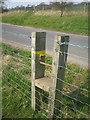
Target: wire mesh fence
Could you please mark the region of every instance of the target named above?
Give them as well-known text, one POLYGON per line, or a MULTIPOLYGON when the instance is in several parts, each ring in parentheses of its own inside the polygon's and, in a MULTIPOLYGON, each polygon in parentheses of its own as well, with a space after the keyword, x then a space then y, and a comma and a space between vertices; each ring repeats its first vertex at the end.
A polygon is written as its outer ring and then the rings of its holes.
MULTIPOLYGON (((88 108, 90 107, 88 99, 88 70, 77 65, 68 63, 64 66, 58 66, 59 69, 63 68, 65 71, 65 78, 61 79, 57 77, 57 80, 63 83, 63 88, 62 90, 58 89, 55 90, 55 93, 60 93, 62 96, 62 100, 56 99, 52 99, 54 98, 50 97, 48 92, 40 89, 41 88, 35 87, 35 96, 36 104, 35 102, 36 110, 37 111, 32 110, 31 103, 31 74, 32 70, 31 65, 31 61, 32 59, 30 49, 31 51, 32 46, 27 45, 25 48, 25 45, 20 46, 20 44, 15 42, 15 43, 11 41, 12 42, 6 43, 8 42, 0 43, 0 48, 2 52, 2 118, 44 118, 48 119, 48 114, 52 115, 52 114, 49 110, 50 106, 49 101, 54 102, 61 106, 60 110, 57 106, 54 106, 54 111, 53 115, 55 119, 62 118, 88 118, 88 108)), ((49 66, 45 66, 45 76, 50 79, 52 79, 52 57, 50 57, 46 56, 45 61, 46 63, 50 65, 50 68, 49 66)), ((61 51, 56 51, 59 52, 63 57, 71 55, 73 58, 73 54, 66 53, 61 51)), ((83 58, 79 56, 78 56, 81 60, 83 58)), ((53 91, 53 88, 50 89, 53 91)), ((88 58, 84 58, 87 59, 88 61, 88 58)), ((75 46, 78 47, 80 46, 75 46)))
MULTIPOLYGON (((19 110, 23 111, 22 110, 23 107, 23 110, 26 106, 30 106, 31 88, 30 78, 31 70, 30 66, 31 64, 31 58, 30 51, 26 51, 23 45, 23 50, 20 48, 16 48, 17 44, 16 46, 14 42, 13 45, 13 46, 10 44, 3 44, 2 42, 2 66, 3 70, 2 75, 2 97, 3 105, 2 109, 4 114, 3 115, 2 117, 12 117, 15 112, 15 110, 20 112, 19 110), (10 112, 8 116, 8 110, 9 112, 11 108, 12 112, 12 115, 10 112), (5 92, 6 91, 8 92, 5 92)), ((28 47, 30 47, 29 45, 28 47)))

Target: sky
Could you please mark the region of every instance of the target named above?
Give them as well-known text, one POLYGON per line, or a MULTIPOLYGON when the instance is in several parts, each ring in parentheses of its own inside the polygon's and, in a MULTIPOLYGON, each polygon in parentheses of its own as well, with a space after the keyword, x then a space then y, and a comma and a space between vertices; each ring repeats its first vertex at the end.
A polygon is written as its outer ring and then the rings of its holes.
MULTIPOLYGON (((8 2, 6 2, 6 6, 7 6, 7 8, 12 8, 12 7, 21 6, 22 4, 23 6, 27 6, 29 4, 29 5, 36 5, 42 2, 44 2, 48 4, 49 2, 55 1, 55 0, 7 0, 8 2)), ((85 0, 68 0, 69 2, 76 2, 77 3, 77 2, 82 2, 82 1, 85 1, 85 0)), ((57 1, 60 1, 60 0, 57 0, 57 1)), ((66 0, 65 0, 66 1, 66 0)), ((87 0, 86 0, 87 1, 87 0)))

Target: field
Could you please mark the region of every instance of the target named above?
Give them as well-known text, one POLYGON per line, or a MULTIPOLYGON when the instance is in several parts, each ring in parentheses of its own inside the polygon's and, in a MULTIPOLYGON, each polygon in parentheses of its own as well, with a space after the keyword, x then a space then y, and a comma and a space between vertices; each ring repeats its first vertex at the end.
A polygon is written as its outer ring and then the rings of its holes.
MULTIPOLYGON (((30 51, 22 49, 16 48, 11 47, 10 45, 0 44, 0 47, 2 47, 2 64, 3 68, 2 79, 2 112, 3 118, 44 118, 46 117, 42 114, 43 112, 46 116, 47 114, 44 109, 47 109, 47 104, 48 102, 46 98, 44 96, 42 100, 44 101, 42 105, 44 107, 38 113, 32 110, 31 107, 31 78, 30 80, 31 74, 31 60, 28 58, 31 58, 31 54, 30 51)), ((74 118, 87 118, 85 115, 83 115, 88 113, 88 107, 87 105, 89 101, 88 100, 88 95, 87 91, 83 91, 82 89, 84 89, 88 90, 88 78, 87 80, 88 74, 88 70, 86 69, 80 68, 79 66, 72 64, 67 64, 67 68, 71 70, 71 71, 66 70, 65 77, 65 83, 63 89, 64 92, 67 96, 65 96, 63 94, 63 105, 64 103, 62 110, 65 114, 59 112, 59 117, 68 118, 68 116, 72 116, 74 118), (76 73, 80 73, 81 75, 76 74, 76 73), (74 73, 71 72, 73 69, 74 73), (75 99, 73 99, 69 98, 72 97, 75 99), (74 86, 79 86, 77 87, 72 87, 74 86), (72 86, 68 85, 71 84, 72 84, 72 86), (78 102, 81 101, 82 101, 82 103, 78 102), (71 96, 70 97, 66 97, 69 96, 71 96), (84 114, 81 114, 83 112, 84 114), (68 83, 70 84, 65 84, 68 83), (84 103, 86 104, 81 104, 84 103)), ((51 72, 52 68, 46 67, 45 70, 45 76, 51 78, 51 72)), ((52 64, 52 57, 46 56, 46 58, 45 62, 49 64, 52 64)), ((46 92, 43 93, 43 94, 48 97, 48 93, 46 92)))
POLYGON ((27 26, 38 28, 41 28, 46 29, 59 31, 78 34, 88 35, 88 14, 86 11, 85 13, 81 11, 75 11, 69 12, 65 12, 63 17, 60 17, 60 11, 38 11, 34 12, 30 11, 9 11, 11 12, 3 13, 2 16, 2 22, 4 23, 8 23, 16 25, 27 26))

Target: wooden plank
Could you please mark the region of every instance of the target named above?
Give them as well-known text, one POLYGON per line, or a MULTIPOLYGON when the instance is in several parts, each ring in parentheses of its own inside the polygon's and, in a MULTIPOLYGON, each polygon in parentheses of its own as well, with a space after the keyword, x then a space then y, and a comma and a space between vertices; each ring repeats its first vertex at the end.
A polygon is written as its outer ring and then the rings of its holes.
MULTIPOLYGON (((38 106, 35 106, 35 102, 37 102, 37 100, 35 98, 35 91, 37 91, 37 89, 40 90, 36 87, 35 89, 35 79, 42 78, 44 77, 45 70, 45 66, 44 66, 40 64, 40 60, 43 62, 45 62, 45 53, 44 55, 45 50, 46 38, 46 33, 44 32, 32 32, 32 36, 31 34, 32 40, 32 47, 31 51, 32 55, 31 53, 32 59, 32 66, 31 64, 32 68, 31 78, 32 88, 32 93, 31 98, 32 96, 31 101, 32 107, 35 111, 35 108, 38 106)), ((39 104, 41 103, 36 103, 39 104)))
MULTIPOLYGON (((32 82, 31 90, 32 94, 31 92, 31 103, 32 109, 36 110, 35 109, 35 61, 36 55, 32 53, 31 54, 31 59, 32 57, 31 66, 31 71, 32 69, 31 76, 31 84, 32 82)), ((36 33, 34 32, 33 31, 31 37, 32 35, 32 49, 30 50, 35 51, 36 41, 36 33)))
POLYGON ((36 86, 41 89, 45 91, 49 92, 49 89, 52 85, 52 79, 51 79, 44 77, 45 78, 36 79, 35 82, 35 86, 36 86))
POLYGON ((53 117, 54 109, 54 101, 53 100, 55 100, 55 94, 56 82, 58 70, 59 54, 58 50, 59 51, 60 51, 60 47, 61 46, 57 45, 56 41, 60 42, 60 40, 59 40, 57 35, 56 34, 55 38, 53 52, 53 56, 52 69, 52 86, 49 91, 49 98, 50 96, 48 108, 49 112, 48 114, 48 118, 52 118, 53 117), (52 99, 52 98, 53 98, 54 99, 52 99))
POLYGON ((59 103, 58 105, 57 102, 54 100, 57 99, 60 101, 62 100, 62 94, 57 92, 56 89, 62 90, 63 86, 63 83, 59 81, 59 79, 63 79, 64 79, 65 69, 57 67, 60 66, 61 66, 65 67, 66 63, 66 57, 68 56, 62 56, 64 55, 60 53, 60 51, 63 52, 67 52, 67 50, 68 46, 66 45, 61 45, 61 46, 56 43, 60 43, 69 42, 69 37, 67 36, 57 36, 59 35, 55 36, 54 47, 53 52, 53 56, 52 71, 52 79, 53 83, 52 86, 49 91, 49 97, 50 95, 49 104, 49 112, 48 117, 50 118, 54 117, 54 113, 55 115, 57 111, 56 112, 55 108, 59 109, 60 107, 59 103), (58 79, 56 78, 60 78, 58 79))

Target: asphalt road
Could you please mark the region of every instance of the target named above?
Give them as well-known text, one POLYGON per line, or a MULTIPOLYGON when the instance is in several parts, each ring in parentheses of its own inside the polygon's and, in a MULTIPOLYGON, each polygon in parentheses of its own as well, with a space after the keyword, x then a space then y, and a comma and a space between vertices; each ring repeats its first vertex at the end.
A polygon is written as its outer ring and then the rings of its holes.
MULTIPOLYGON (((2 25, 1 27, 1 23, 0 26, 2 30, 2 34, 0 34, 0 39, 1 37, 3 41, 4 40, 8 42, 14 41, 12 42, 17 42, 23 45, 31 45, 31 41, 28 37, 27 39, 27 36, 30 36, 31 32, 37 32, 41 31, 46 32, 47 39, 46 40, 46 52, 47 54, 52 56, 53 54, 53 47, 54 39, 55 35, 69 35, 70 37, 70 43, 73 44, 77 45, 86 46, 88 47, 88 36, 79 35, 71 34, 60 32, 45 30, 41 29, 37 29, 29 27, 23 27, 12 25, 6 24, 2 24, 2 25)), ((68 62, 78 64, 82 67, 83 65, 83 67, 87 67, 88 65, 88 50, 87 48, 83 48, 71 46, 69 46, 68 53, 69 53, 68 58, 68 62)))

